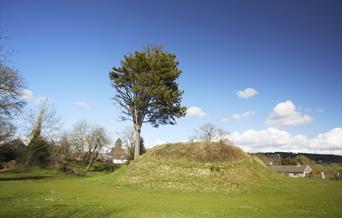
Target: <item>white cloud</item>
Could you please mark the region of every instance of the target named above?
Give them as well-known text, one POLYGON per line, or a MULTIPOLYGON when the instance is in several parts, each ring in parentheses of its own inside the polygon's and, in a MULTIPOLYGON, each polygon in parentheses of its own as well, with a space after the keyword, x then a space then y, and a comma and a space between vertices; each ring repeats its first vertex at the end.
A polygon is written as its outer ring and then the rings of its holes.
POLYGON ((189 117, 200 117, 200 118, 205 116, 206 114, 201 108, 194 106, 190 107, 189 107, 186 112, 186 116, 189 117))
POLYGON ((342 128, 336 128, 329 131, 325 133, 319 134, 315 137, 311 139, 303 135, 292 135, 286 131, 280 130, 273 127, 268 128, 257 131, 253 129, 247 130, 243 132, 234 132, 229 135, 230 140, 236 145, 243 148, 244 150, 252 152, 272 152, 276 151, 299 152, 324 153, 330 153, 342 155, 342 128))
POLYGON ((47 97, 35 96, 32 91, 28 89, 24 89, 22 92, 21 97, 24 101, 31 102, 35 104, 40 104, 47 100, 47 97))
POLYGON ((320 134, 315 138, 313 139, 311 144, 313 149, 321 149, 325 150, 330 149, 338 150, 342 150, 342 128, 337 128, 333 129, 328 132, 320 134))
POLYGON ((82 101, 75 101, 74 104, 75 106, 84 108, 88 108, 89 106, 86 102, 82 101))
POLYGON ((249 118, 255 114, 257 112, 253 111, 246 111, 248 112, 238 113, 234 113, 232 116, 232 118, 238 120, 242 118, 249 118))
POLYGON ((32 98, 33 96, 33 95, 32 91, 28 89, 25 89, 22 91, 21 98, 26 101, 32 98))
POLYGON ((287 100, 287 101, 279 103, 274 107, 272 112, 269 116, 265 122, 266 124, 270 126, 285 127, 301 125, 310 123, 312 122, 312 118, 308 115, 302 114, 296 110, 296 106, 289 100, 287 100))
POLYGON ((252 88, 247 88, 243 90, 240 90, 236 92, 237 96, 243 99, 251 98, 252 97, 256 95, 257 93, 258 95, 258 91, 256 89, 252 88))

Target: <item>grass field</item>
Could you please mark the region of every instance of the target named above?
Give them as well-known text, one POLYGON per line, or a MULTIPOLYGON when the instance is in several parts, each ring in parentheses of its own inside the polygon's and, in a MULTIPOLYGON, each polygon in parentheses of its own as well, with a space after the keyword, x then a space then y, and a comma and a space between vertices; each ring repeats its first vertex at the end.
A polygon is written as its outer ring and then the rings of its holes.
POLYGON ((21 172, 16 171, 0 173, 0 217, 342 217, 342 182, 329 180, 297 179, 283 178, 282 182, 271 182, 264 185, 241 192, 233 193, 213 192, 209 193, 201 192, 186 192, 157 189, 138 188, 133 186, 111 182, 116 177, 111 174, 94 174, 88 177, 67 176, 54 171, 35 169, 21 172))

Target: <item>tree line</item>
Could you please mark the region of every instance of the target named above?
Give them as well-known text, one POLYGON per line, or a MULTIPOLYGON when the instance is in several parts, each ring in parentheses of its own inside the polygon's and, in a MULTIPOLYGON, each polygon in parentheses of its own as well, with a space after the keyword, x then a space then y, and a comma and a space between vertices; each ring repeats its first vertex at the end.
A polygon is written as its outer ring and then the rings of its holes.
MULTIPOLYGON (((114 89, 113 99, 122 109, 121 120, 131 120, 133 127, 121 134, 129 153, 128 158, 136 160, 145 150, 141 133, 143 124, 148 123, 155 127, 168 124, 176 125, 176 119, 185 116, 186 107, 180 106, 183 92, 179 89, 177 79, 181 73, 175 55, 164 51, 161 46, 149 46, 144 49, 124 56, 119 67, 113 67, 108 76, 114 89)), ((52 165, 58 168, 64 168, 68 159, 76 159, 89 162, 83 172, 87 172, 102 150, 112 142, 105 129, 101 126, 90 124, 86 121, 81 121, 75 124, 69 132, 60 132, 60 121, 52 105, 46 101, 41 103, 38 110, 26 116, 30 127, 26 138, 25 155, 21 158, 24 166, 43 166, 52 165)), ((8 66, 5 59, 0 59, 0 145, 8 144, 16 134, 15 118, 22 114, 25 102, 22 96, 26 87, 24 80, 16 70, 8 66)), ((0 146, 0 150, 6 146, 0 146)), ((1 55, 5 53, 0 50, 1 55)))

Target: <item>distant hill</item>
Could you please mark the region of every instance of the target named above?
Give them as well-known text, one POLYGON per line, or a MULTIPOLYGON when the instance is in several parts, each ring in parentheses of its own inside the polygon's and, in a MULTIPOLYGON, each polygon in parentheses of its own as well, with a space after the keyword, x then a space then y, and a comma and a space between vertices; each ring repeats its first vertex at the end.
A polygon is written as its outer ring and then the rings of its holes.
POLYGON ((267 167, 263 163, 260 159, 247 154, 240 149, 231 145, 219 143, 198 142, 196 143, 184 143, 168 144, 157 146, 149 150, 137 161, 132 162, 129 166, 120 169, 111 175, 116 178, 110 181, 116 181, 122 184, 129 184, 140 187, 157 188, 161 188, 177 190, 208 192, 216 191, 223 192, 232 192, 241 191, 253 186, 257 186, 273 179, 278 179, 279 175, 273 172, 267 167))
POLYGON ((306 157, 318 163, 342 163, 342 156, 338 155, 328 154, 321 154, 305 153, 301 153, 283 152, 260 152, 256 153, 252 153, 252 154, 259 155, 264 155, 268 157, 271 157, 275 155, 279 155, 281 158, 286 159, 292 159, 296 157, 301 155, 306 157))

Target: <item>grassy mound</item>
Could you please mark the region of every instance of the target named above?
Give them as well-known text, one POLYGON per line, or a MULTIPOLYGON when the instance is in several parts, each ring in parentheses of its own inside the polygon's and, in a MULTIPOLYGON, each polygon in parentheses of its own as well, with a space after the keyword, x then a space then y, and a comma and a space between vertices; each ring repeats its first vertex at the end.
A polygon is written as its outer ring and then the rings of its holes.
POLYGON ((157 188, 190 191, 213 192, 231 192, 242 191, 252 186, 254 187, 274 178, 278 177, 261 162, 258 158, 250 156, 237 147, 221 143, 216 143, 201 142, 197 143, 187 143, 167 144, 155 147, 147 152, 137 161, 132 162, 130 165, 119 170, 112 175, 116 177, 115 181, 121 184, 128 184, 140 187, 157 188))

